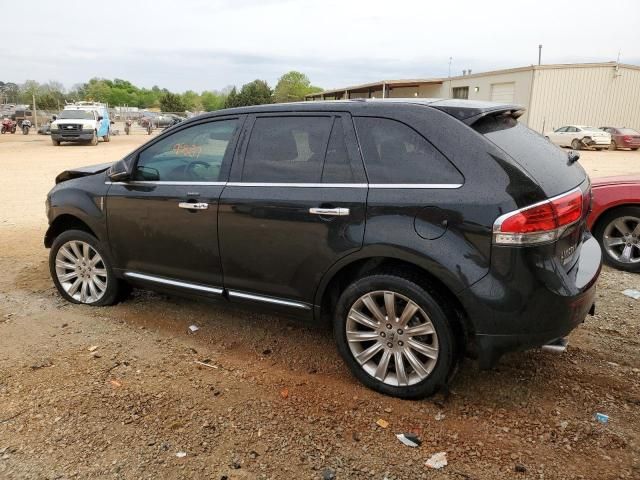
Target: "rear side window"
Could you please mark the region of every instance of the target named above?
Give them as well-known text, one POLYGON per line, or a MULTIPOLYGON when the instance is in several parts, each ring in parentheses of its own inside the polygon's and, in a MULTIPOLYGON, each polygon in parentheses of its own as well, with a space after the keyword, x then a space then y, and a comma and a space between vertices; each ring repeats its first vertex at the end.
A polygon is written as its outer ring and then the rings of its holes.
POLYGON ((322 175, 322 183, 351 183, 355 181, 355 174, 352 168, 347 148, 343 120, 337 116, 334 120, 329 141, 324 165, 322 175))
POLYGON ((429 142, 412 128, 401 122, 389 119, 372 117, 356 117, 355 121, 359 140, 361 145, 369 182, 373 184, 459 184, 463 183, 463 177, 453 164, 445 157, 429 142))
POLYGON ((324 159, 333 123, 333 117, 321 117, 299 116, 297 117, 260 117, 256 119, 252 130, 245 158, 242 176, 242 182, 297 183, 317 183, 321 182, 324 159))

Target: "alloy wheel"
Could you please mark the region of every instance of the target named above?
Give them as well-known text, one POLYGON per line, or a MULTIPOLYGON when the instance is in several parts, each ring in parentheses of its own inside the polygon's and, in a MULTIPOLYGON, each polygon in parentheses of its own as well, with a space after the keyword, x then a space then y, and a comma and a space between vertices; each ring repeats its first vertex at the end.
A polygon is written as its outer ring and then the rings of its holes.
POLYGON ((621 216, 611 221, 605 228, 603 238, 603 244, 608 255, 619 262, 633 264, 640 263, 640 218, 632 216, 621 216))
POLYGON ((55 263, 56 276, 61 286, 68 295, 78 302, 89 304, 99 301, 104 295, 107 289, 108 281, 108 273, 103 259, 97 251, 88 243, 77 240, 72 240, 62 245, 56 254, 55 263))
POLYGON ((437 362, 439 354, 438 337, 430 318, 416 303, 404 295, 391 291, 382 290, 367 293, 356 300, 349 311, 346 323, 346 337, 351 353, 363 370, 376 379, 390 386, 406 386, 418 383, 429 377, 437 362))

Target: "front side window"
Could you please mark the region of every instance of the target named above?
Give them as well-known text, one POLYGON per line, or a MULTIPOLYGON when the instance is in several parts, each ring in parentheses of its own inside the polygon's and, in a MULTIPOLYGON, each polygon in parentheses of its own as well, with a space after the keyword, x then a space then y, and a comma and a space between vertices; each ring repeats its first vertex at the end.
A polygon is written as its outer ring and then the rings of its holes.
POLYGON ((371 117, 357 117, 355 120, 359 139, 364 157, 367 175, 370 183, 375 184, 459 184, 463 183, 463 178, 459 171, 432 144, 410 127, 405 124, 395 120, 371 117))
POLYGON ((277 183, 316 183, 321 181, 323 165, 333 121, 332 117, 293 116, 291 117, 260 117, 256 119, 252 130, 243 167, 242 182, 277 183))
POLYGON ((199 124, 180 130, 169 136, 155 143, 140 153, 133 180, 208 182, 222 181, 221 172, 223 160, 238 126, 238 120, 232 119, 199 124))

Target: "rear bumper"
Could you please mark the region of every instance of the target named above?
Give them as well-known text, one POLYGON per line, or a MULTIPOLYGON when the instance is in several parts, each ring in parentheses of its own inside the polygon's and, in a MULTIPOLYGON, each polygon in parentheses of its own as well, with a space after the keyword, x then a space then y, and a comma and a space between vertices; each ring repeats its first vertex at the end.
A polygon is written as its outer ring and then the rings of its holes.
POLYGON ((542 255, 535 249, 521 249, 502 252, 506 257, 501 259, 510 263, 503 268, 493 268, 492 272, 459 296, 462 303, 469 315, 475 331, 475 348, 482 368, 489 368, 506 352, 542 346, 558 338, 566 336, 583 321, 589 312, 593 313, 596 293, 596 284, 601 268, 601 252, 597 241, 587 233, 587 239, 583 242, 577 263, 567 272, 550 257, 542 255))

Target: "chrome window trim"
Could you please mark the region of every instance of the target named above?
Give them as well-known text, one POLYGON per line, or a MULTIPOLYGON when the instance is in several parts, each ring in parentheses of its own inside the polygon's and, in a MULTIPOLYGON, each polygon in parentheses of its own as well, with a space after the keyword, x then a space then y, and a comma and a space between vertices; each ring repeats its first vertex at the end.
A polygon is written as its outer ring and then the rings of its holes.
POLYGON ((199 185, 212 186, 225 186, 228 182, 205 182, 173 181, 138 181, 116 182, 105 181, 105 184, 122 185, 162 185, 185 186, 195 186, 199 185))
POLYGON ((297 308, 308 310, 312 309, 309 305, 299 302, 279 299, 237 291, 229 290, 228 293, 230 298, 238 298, 258 301, 297 308))
POLYGON ((135 272, 126 271, 123 276, 148 281, 168 285, 175 286, 183 288, 221 295, 223 293, 223 289, 218 287, 212 287, 181 281, 135 272))
POLYGON ((411 184, 378 184, 356 183, 283 183, 259 182, 208 182, 166 181, 138 181, 118 182, 104 181, 108 185, 160 185, 183 186, 218 186, 241 187, 264 187, 287 188, 360 188, 383 189, 456 189, 461 188, 464 184, 423 184, 419 183, 411 184))

